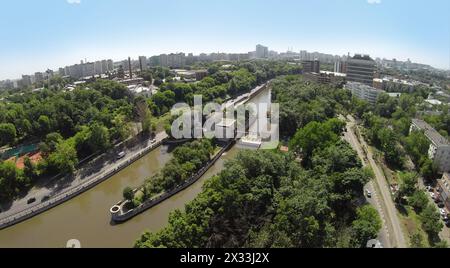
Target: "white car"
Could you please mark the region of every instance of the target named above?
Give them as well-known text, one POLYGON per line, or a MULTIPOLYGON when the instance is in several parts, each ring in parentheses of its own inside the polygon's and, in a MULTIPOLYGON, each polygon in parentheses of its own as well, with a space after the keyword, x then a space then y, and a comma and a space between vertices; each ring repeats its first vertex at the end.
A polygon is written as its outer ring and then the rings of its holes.
POLYGON ((440 208, 439 211, 441 216, 443 217, 447 216, 447 212, 446 211, 444 208, 440 208))
POLYGON ((127 154, 123 151, 119 152, 117 155, 117 159, 121 159, 122 158, 127 154))
POLYGON ((430 186, 426 186, 426 190, 430 192, 434 191, 432 190, 434 189, 430 186))
POLYGON ((430 192, 430 195, 433 200, 437 197, 436 196, 434 192, 430 192))
POLYGON ((366 195, 369 199, 370 198, 372 197, 372 193, 367 189, 366 190, 366 195))

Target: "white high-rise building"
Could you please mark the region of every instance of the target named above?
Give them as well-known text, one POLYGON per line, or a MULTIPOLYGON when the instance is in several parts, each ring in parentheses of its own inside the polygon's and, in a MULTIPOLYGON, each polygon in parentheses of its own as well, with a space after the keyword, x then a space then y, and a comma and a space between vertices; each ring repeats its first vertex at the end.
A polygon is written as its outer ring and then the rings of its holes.
POLYGON ((256 58, 262 59, 263 58, 268 58, 269 54, 269 50, 268 47, 266 47, 262 45, 258 44, 257 46, 256 44, 256 58))

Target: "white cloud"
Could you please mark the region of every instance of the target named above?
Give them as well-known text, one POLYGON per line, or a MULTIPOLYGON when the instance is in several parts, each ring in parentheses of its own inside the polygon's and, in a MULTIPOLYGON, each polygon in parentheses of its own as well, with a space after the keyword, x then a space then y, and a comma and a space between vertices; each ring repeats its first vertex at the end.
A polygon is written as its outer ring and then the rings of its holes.
POLYGON ((372 5, 375 4, 381 4, 382 1, 380 0, 367 0, 367 3, 372 5))
POLYGON ((81 0, 67 0, 68 5, 69 4, 76 5, 81 4, 81 0))

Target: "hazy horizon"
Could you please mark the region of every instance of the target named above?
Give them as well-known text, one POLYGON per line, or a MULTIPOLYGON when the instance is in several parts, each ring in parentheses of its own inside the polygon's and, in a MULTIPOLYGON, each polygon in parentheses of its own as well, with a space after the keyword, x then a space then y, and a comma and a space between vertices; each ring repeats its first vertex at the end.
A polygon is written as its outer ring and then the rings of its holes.
POLYGON ((424 1, 390 0, 336 0, 300 1, 286 0, 281 2, 272 0, 262 1, 252 0, 244 1, 208 1, 204 0, 184 1, 177 0, 161 1, 150 1, 136 0, 132 2, 120 0, 62 0, 30 1, 18 0, 0 4, 3 10, 11 10, 0 17, 0 34, 7 42, 0 43, 0 79, 18 79, 23 74, 29 74, 49 68, 55 71, 60 67, 77 63, 86 58, 90 61, 105 59, 121 60, 129 57, 147 56, 179 52, 199 54, 216 52, 235 53, 246 53, 255 49, 255 45, 259 43, 279 52, 284 52, 289 48, 296 52, 303 50, 339 55, 362 53, 381 58, 405 60, 426 64, 442 69, 450 69, 450 19, 447 12, 450 8, 450 2, 445 0, 424 1))

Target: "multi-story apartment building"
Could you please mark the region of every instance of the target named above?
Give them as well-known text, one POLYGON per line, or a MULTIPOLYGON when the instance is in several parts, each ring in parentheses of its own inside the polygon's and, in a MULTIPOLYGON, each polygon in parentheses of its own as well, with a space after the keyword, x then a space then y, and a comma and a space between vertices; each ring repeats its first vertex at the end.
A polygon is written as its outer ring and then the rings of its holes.
POLYGON ((96 74, 95 67, 95 63, 91 62, 90 62, 83 64, 82 73, 83 77, 87 77, 94 76, 96 74))
POLYGON ((101 74, 105 71, 103 71, 102 61, 96 61, 94 64, 94 73, 95 75, 100 74, 101 74))
POLYGON ((141 71, 146 70, 148 66, 147 65, 147 57, 145 56, 139 56, 139 68, 141 71))
POLYGON ((20 82, 20 86, 25 87, 30 86, 32 84, 31 77, 30 75, 22 75, 22 78, 20 82))
POLYGON ((269 50, 268 47, 266 47, 262 45, 258 44, 257 46, 256 44, 256 58, 262 59, 263 58, 268 58, 269 54, 269 50))
POLYGON ((320 73, 320 61, 318 60, 304 60, 301 62, 303 67, 303 72, 306 73, 320 73))
POLYGON ((42 82, 44 80, 44 76, 42 72, 36 72, 34 75, 34 79, 36 83, 42 82))
POLYGON ((369 86, 373 86, 373 82, 376 62, 367 55, 356 54, 353 58, 349 58, 346 65, 347 81, 353 82, 357 82, 362 83, 369 86))
POLYGON ((425 135, 428 139, 430 141, 430 145, 428 153, 428 157, 432 160, 437 167, 439 172, 450 172, 450 144, 447 138, 444 137, 437 131, 427 123, 425 121, 418 119, 413 119, 411 124, 410 131, 423 131, 425 135))
POLYGON ((335 60, 334 67, 334 72, 337 73, 347 73, 347 62, 344 60, 337 60, 336 62, 335 60))
POLYGON ((385 92, 385 91, 377 89, 362 83, 356 82, 348 82, 345 86, 345 88, 351 91, 353 96, 354 96, 360 99, 368 101, 371 104, 375 104, 380 94, 385 92))
POLYGON ((185 66, 186 62, 186 58, 184 53, 179 53, 175 54, 171 53, 172 54, 161 54, 160 57, 160 65, 164 67, 178 68, 182 68, 185 66))

